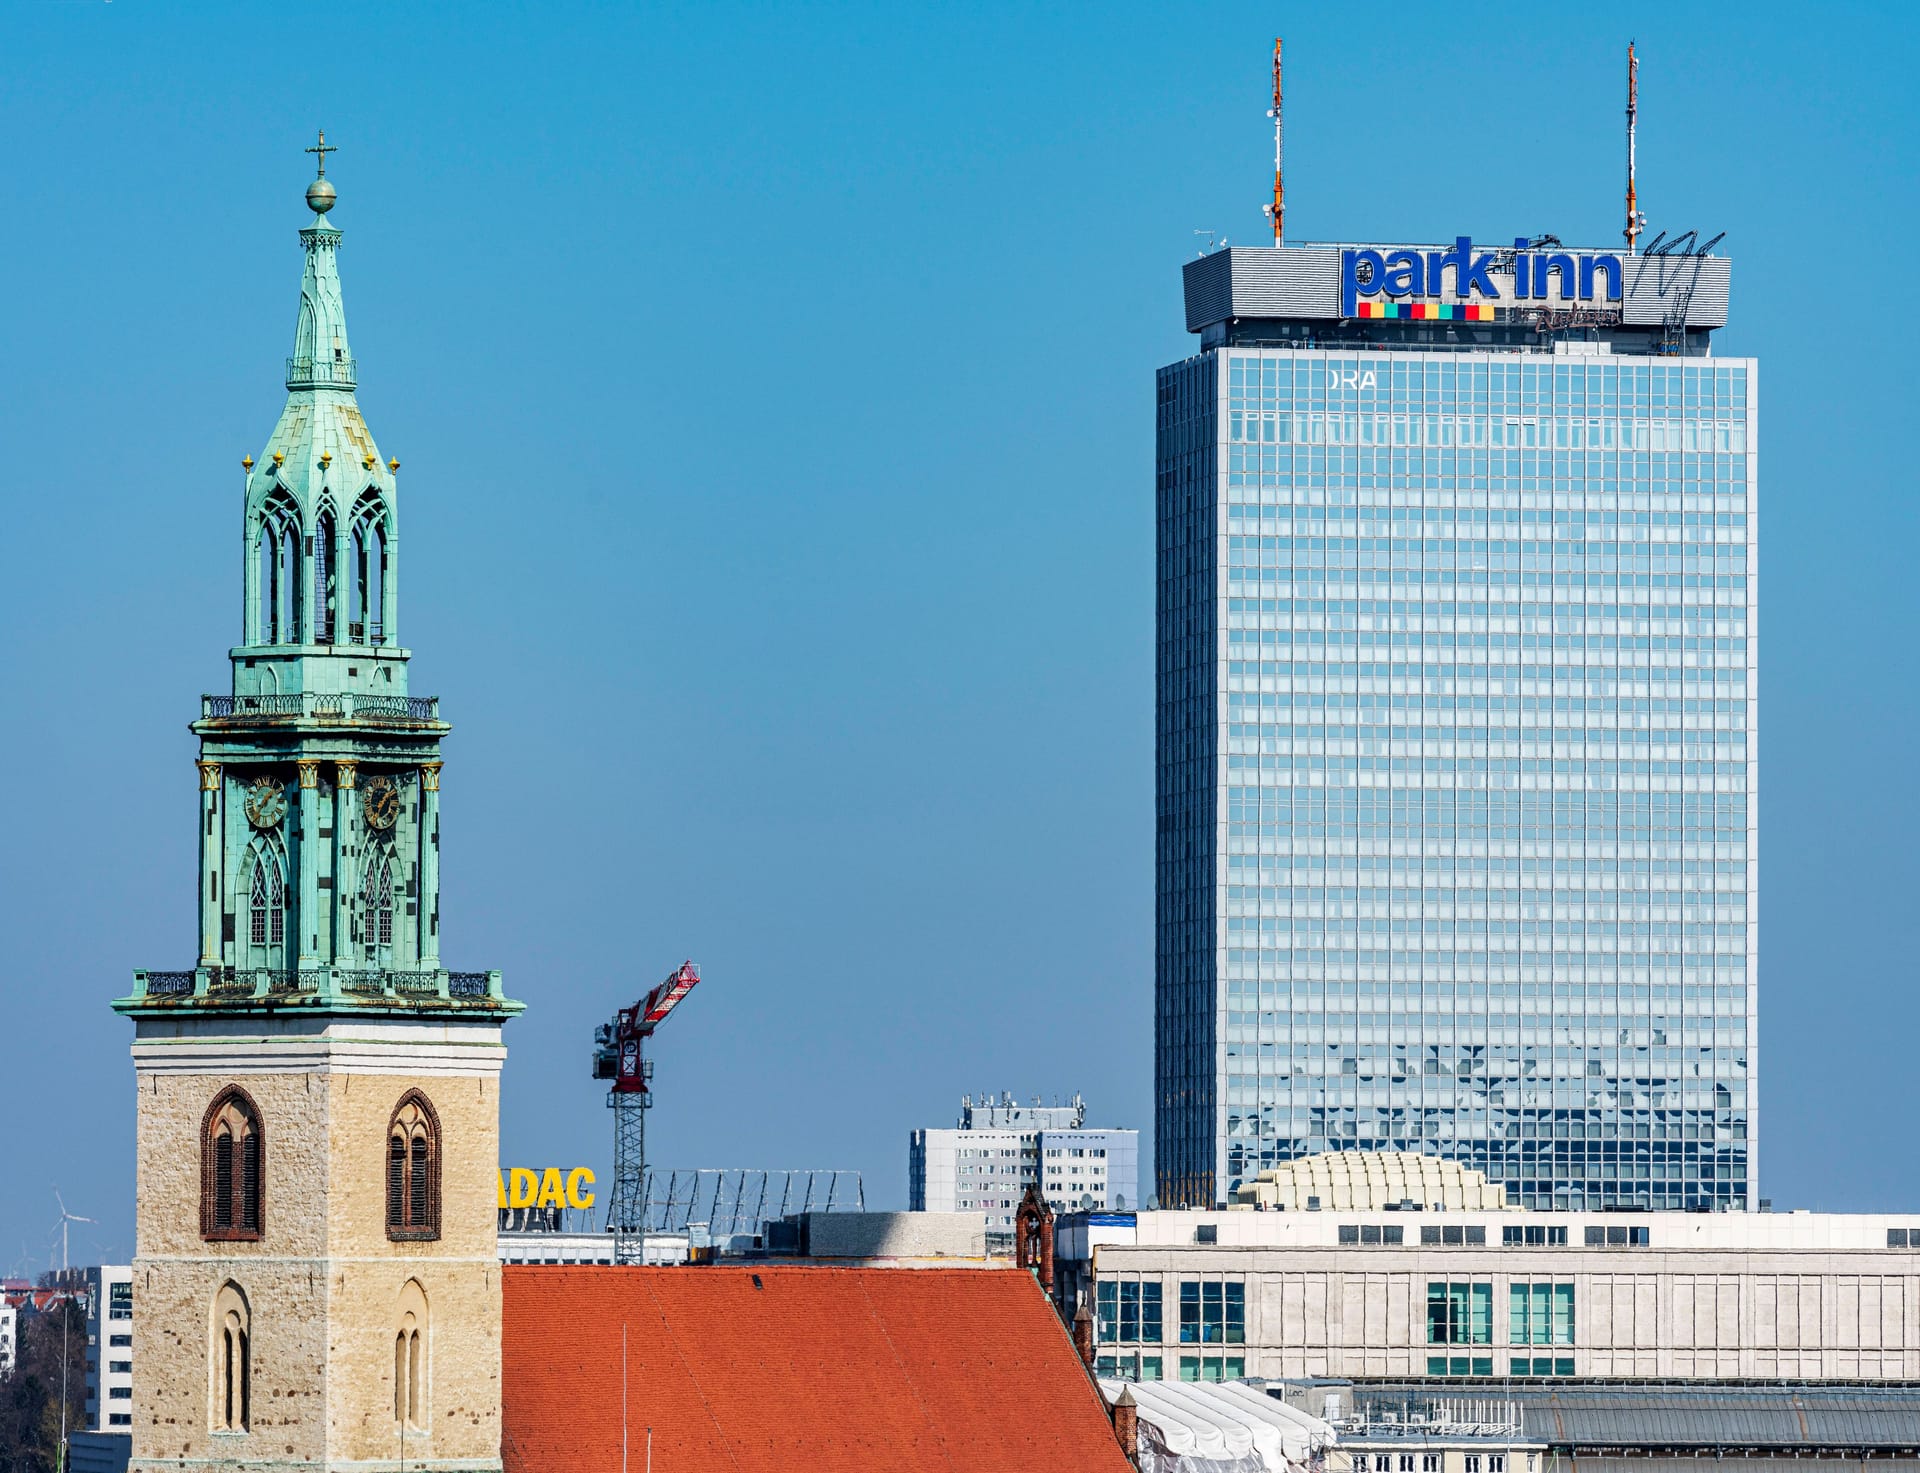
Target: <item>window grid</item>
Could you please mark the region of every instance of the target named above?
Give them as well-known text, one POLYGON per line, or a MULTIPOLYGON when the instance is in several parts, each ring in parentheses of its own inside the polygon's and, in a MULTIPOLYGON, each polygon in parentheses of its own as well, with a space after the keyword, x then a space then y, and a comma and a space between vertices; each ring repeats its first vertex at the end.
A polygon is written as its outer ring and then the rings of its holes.
POLYGON ((1751 365, 1737 361, 1409 353, 1350 354, 1224 348, 1161 373, 1162 821, 1177 823, 1160 865, 1162 1098, 1190 1102, 1163 1123, 1175 1182, 1221 1168, 1229 1187, 1269 1164, 1326 1149, 1406 1149, 1462 1159, 1535 1209, 1743 1207, 1749 1188, 1754 629, 1756 517, 1751 365), (1219 669, 1213 720, 1185 726, 1168 674, 1212 654, 1219 669), (1211 1055, 1186 1061, 1197 987, 1221 1038, 1224 1132, 1215 1137, 1211 1055), (1196 855, 1204 897, 1192 896, 1167 852, 1196 855), (1218 817, 1196 800, 1168 806, 1193 784, 1218 792, 1218 817), (1189 769, 1218 749, 1224 783, 1189 769), (1195 422, 1212 430, 1212 462, 1193 446, 1195 422), (1189 514, 1211 521, 1213 540, 1181 531, 1189 514))

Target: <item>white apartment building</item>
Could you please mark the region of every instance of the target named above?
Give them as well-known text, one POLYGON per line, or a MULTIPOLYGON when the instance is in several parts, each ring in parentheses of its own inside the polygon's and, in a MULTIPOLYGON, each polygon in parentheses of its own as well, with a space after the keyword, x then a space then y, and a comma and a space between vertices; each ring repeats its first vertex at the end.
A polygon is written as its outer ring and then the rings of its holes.
POLYGON ((130 1266, 102 1266, 85 1270, 88 1316, 88 1343, 86 1397, 87 1428, 100 1432, 130 1432, 132 1420, 133 1341, 133 1274, 130 1266))
POLYGON ((133 1359, 133 1272, 129 1265, 106 1266, 73 1271, 82 1279, 87 1308, 87 1372, 83 1423, 70 1433, 71 1473, 126 1473, 131 1454, 133 1359))
POLYGON ((980 1213, 990 1236, 1010 1235, 1016 1211, 1029 1184, 1039 1183, 1054 1210, 1128 1210, 1138 1205, 1138 1131, 1129 1129, 1087 1129, 1084 1104, 1077 1095, 1063 1106, 1023 1105, 1004 1094, 998 1099, 964 1097, 957 1128, 913 1130, 909 1150, 909 1208, 914 1211, 980 1213))
POLYGON ((1920 1216, 1667 1212, 1557 1212, 1371 1209, 1310 1211, 1227 1210, 1068 1215, 1056 1228, 1056 1296, 1069 1313, 1083 1293, 1094 1308, 1102 1374, 1173 1379, 1340 1377, 1461 1382, 1577 1379, 1920 1381, 1920 1216))
POLYGON ((17 1360, 17 1310, 11 1305, 0 1301, 0 1376, 11 1374, 17 1360))

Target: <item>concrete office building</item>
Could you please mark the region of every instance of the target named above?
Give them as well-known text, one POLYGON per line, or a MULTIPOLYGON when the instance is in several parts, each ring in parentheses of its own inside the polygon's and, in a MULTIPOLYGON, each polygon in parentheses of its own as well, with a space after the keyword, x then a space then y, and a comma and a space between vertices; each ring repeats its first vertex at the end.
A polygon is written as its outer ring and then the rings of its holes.
POLYGON ((957 1128, 913 1130, 909 1147, 909 1208, 914 1211, 979 1211, 992 1238, 1011 1234, 1014 1216, 1028 1185, 1039 1182, 1055 1210, 1123 1210, 1138 1206, 1138 1131, 1129 1129, 1087 1129, 1084 1103, 1077 1094, 1066 1106, 1021 1105, 1004 1093, 999 1099, 964 1097, 957 1128))
POLYGON ((1794 1213, 1287 1211, 1070 1214, 1056 1224, 1056 1301, 1071 1308, 1083 1293, 1095 1308, 1099 1353, 1112 1375, 1190 1379, 1333 1377, 1453 1380, 1603 1378, 1891 1382, 1920 1380, 1920 1218, 1794 1213))
POLYGON ((131 1454, 134 1362, 133 1275, 130 1265, 92 1267, 73 1271, 83 1279, 87 1310, 87 1365, 83 1424, 70 1433, 71 1465, 75 1473, 125 1473, 131 1454))
POLYGON ((1757 364, 1710 351, 1727 315, 1730 263, 1716 256, 1517 246, 1488 250, 1463 239, 1441 248, 1335 245, 1219 250, 1185 267, 1186 320, 1201 350, 1158 373, 1156 1175, 1162 1205, 1217 1206, 1260 1168, 1316 1151, 1401 1149, 1461 1160, 1534 1209, 1751 1207, 1756 1163, 1757 364))

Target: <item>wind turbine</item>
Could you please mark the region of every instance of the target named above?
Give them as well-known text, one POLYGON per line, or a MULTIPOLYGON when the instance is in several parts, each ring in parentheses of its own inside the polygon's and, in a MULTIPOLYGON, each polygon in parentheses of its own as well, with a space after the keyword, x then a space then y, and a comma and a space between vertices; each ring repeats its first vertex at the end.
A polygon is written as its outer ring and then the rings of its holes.
POLYGON ((73 1307, 71 1284, 66 1282, 69 1270, 68 1235, 71 1222, 94 1223, 98 1220, 69 1212, 56 1186, 54 1194, 61 1213, 58 1228, 61 1240, 62 1258, 62 1286, 69 1296, 62 1308, 61 1403, 61 1424, 58 1473, 65 1473, 68 1465, 68 1376, 70 1361, 68 1350, 68 1336, 73 1307))
POLYGON ((60 1212, 58 1227, 61 1240, 63 1276, 70 1267, 68 1252, 68 1230, 72 1222, 97 1223, 95 1219, 71 1213, 65 1208, 63 1198, 56 1187, 54 1193, 60 1212))

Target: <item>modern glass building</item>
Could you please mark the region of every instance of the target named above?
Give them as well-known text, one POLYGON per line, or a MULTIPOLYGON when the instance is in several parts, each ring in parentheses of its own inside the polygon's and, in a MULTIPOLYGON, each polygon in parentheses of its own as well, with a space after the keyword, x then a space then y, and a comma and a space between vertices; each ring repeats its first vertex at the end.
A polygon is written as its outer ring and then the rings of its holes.
POLYGON ((1213 1205, 1272 1163, 1324 1150, 1413 1149, 1464 1162, 1532 1208, 1748 1208, 1756 1148, 1757 388, 1754 361, 1711 356, 1711 331, 1725 323, 1729 264, 1719 257, 1474 251, 1464 239, 1451 248, 1327 247, 1218 251, 1186 269, 1187 319, 1203 350, 1158 374, 1156 1177, 1161 1205, 1213 1205))

